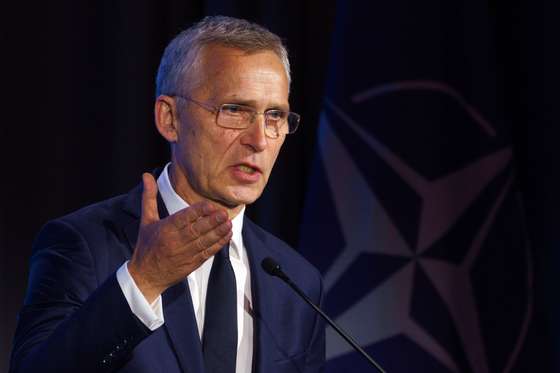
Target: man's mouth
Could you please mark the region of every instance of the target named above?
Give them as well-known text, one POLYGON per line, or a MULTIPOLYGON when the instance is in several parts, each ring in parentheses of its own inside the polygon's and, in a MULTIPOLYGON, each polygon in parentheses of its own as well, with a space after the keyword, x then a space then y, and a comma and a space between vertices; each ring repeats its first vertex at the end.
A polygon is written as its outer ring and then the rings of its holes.
POLYGON ((259 172, 259 170, 250 166, 245 164, 242 164, 237 166, 237 169, 241 171, 249 174, 253 174, 257 172, 259 172))

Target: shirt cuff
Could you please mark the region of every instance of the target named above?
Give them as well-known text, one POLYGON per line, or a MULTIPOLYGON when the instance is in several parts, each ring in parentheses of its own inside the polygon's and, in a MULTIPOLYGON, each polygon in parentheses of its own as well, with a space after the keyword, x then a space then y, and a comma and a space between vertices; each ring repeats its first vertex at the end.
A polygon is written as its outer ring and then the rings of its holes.
POLYGON ((164 320, 161 295, 150 305, 142 293, 138 288, 128 270, 128 260, 117 270, 116 276, 120 287, 127 301, 132 312, 146 327, 153 331, 160 327, 164 322, 164 320))

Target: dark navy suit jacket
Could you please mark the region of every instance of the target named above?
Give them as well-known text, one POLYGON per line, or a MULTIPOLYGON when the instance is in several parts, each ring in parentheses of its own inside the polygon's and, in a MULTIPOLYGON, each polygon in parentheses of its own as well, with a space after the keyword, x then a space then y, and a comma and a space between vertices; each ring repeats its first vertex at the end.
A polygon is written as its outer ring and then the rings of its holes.
MULTIPOLYGON (((116 270, 131 256, 138 233, 142 190, 140 185, 127 194, 90 206, 46 224, 35 241, 31 262, 28 288, 24 305, 20 313, 13 347, 10 371, 14 373, 33 372, 75 373, 80 372, 131 372, 204 373, 201 346, 188 286, 182 282, 168 289, 162 296, 165 324, 152 333, 132 313, 116 279, 116 270)), ((287 245, 245 218, 242 232, 250 264, 254 320, 253 373, 322 372, 325 355, 324 325, 319 316, 280 280, 265 273, 259 264, 267 256, 273 257, 281 264, 285 272, 318 304, 322 299, 322 283, 318 271, 287 245)), ((160 215, 167 216, 161 197, 159 203, 160 215)))

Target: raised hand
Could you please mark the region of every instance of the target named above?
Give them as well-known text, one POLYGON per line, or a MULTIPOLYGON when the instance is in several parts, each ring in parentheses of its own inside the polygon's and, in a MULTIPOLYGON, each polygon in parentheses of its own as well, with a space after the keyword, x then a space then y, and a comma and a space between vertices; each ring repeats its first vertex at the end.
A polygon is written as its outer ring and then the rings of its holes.
POLYGON ((232 224, 226 211, 218 208, 207 202, 199 202, 164 219, 160 219, 157 206, 157 183, 151 174, 143 173, 142 209, 140 226, 136 248, 128 265, 128 269, 136 284, 148 302, 152 303, 161 293, 171 286, 184 279, 210 257, 220 250, 232 237, 232 224))

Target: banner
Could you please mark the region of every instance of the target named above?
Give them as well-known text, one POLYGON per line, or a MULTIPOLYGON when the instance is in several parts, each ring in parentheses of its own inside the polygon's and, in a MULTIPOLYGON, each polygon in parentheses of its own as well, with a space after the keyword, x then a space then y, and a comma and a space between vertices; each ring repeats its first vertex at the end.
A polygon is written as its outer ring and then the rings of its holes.
MULTIPOLYGON (((389 372, 475 372, 479 373, 523 371, 519 368, 533 309, 532 259, 526 237, 521 205, 516 186, 509 125, 502 101, 491 24, 485 1, 461 2, 396 0, 391 2, 338 2, 326 95, 318 132, 316 157, 310 177, 301 232, 300 251, 323 272, 325 283, 326 311, 344 328, 389 372)), ((328 327, 327 334, 327 372, 370 372, 367 362, 328 327)))

